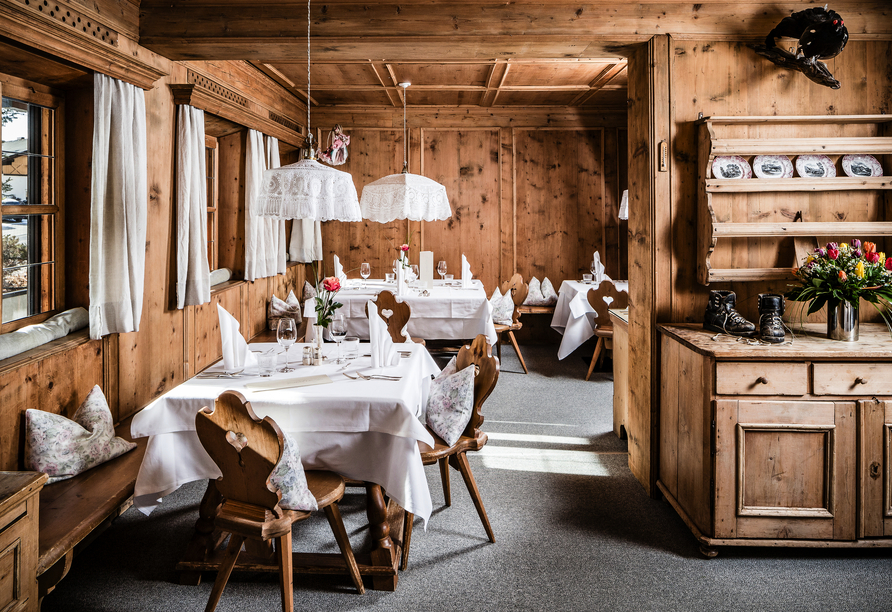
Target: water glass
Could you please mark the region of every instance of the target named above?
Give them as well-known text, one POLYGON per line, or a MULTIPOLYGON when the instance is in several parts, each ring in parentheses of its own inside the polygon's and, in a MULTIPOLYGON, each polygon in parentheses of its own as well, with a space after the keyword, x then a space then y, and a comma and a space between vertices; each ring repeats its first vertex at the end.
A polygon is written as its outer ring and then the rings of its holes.
POLYGON ((445 284, 448 285, 452 285, 452 283, 454 276, 453 274, 444 274, 445 284))
POLYGON ((385 279, 387 283, 391 283, 395 281, 395 274, 393 273, 386 273, 385 275, 385 279))
POLYGON ((353 336, 346 336, 343 341, 344 353, 345 358, 348 360, 357 359, 359 352, 360 338, 353 336))
POLYGON ((275 370, 278 354, 274 351, 260 352, 256 355, 258 364, 259 375, 262 377, 270 377, 275 370))
POLYGON ((592 283, 593 275, 591 274, 583 274, 582 276, 584 284, 590 284, 592 283))

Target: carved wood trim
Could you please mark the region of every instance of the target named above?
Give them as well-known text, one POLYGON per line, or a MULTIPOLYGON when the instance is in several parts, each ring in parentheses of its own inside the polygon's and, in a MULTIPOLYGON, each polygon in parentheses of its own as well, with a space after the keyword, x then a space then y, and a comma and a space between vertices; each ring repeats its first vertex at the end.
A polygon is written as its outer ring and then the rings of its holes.
POLYGON ((45 5, 42 0, 0 0, 0 35, 75 63, 84 67, 135 85, 143 89, 151 89, 155 81, 169 73, 142 61, 133 55, 127 47, 136 46, 113 28, 97 22, 91 17, 62 0, 56 0, 45 5), (125 40, 132 44, 121 44, 125 40))
POLYGON ((738 423, 736 427, 737 433, 737 516, 772 517, 833 518, 835 479, 835 425, 821 424, 817 425, 799 424, 754 424, 738 423), (824 493, 822 506, 814 508, 770 507, 745 505, 744 495, 745 487, 745 446, 746 432, 776 432, 812 434, 823 433, 826 438, 824 458, 824 493))
MULTIPOLYGON (((280 141, 299 148, 305 139, 298 130, 292 129, 273 119, 274 112, 264 109, 267 113, 261 114, 251 109, 246 98, 205 77, 201 77, 198 82, 186 84, 169 84, 175 104, 192 106, 276 138, 280 141)), ((276 115, 280 119, 285 119, 280 116, 276 115)))

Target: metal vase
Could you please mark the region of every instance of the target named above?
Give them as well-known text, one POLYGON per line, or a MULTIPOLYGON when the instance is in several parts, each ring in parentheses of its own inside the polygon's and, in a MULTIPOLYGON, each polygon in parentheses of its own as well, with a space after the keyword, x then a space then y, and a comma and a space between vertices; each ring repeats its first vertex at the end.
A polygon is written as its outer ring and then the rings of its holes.
POLYGON ((847 301, 842 301, 835 304, 828 302, 827 307, 827 334, 829 339, 852 342, 859 340, 859 316, 858 307, 847 301))

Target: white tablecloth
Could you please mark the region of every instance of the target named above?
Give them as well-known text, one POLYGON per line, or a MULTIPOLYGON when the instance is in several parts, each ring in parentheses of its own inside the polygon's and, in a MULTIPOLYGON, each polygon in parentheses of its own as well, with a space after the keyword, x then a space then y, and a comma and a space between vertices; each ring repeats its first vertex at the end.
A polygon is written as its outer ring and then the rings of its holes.
MULTIPOLYGON (((474 338, 479 334, 485 334, 489 343, 494 344, 497 338, 492 318, 492 311, 483 286, 479 280, 474 280, 472 288, 450 287, 444 286, 442 281, 435 281, 429 297, 422 297, 419 290, 411 287, 409 294, 396 300, 408 303, 412 310, 407 332, 412 338, 457 340, 474 338)), ((366 303, 384 289, 396 293, 396 285, 370 279, 360 286, 358 280, 350 280, 337 294, 336 300, 344 305, 338 312, 343 312, 348 324, 348 335, 369 339, 368 320, 365 314, 366 303)), ((304 316, 309 320, 307 342, 312 340, 312 324, 315 320, 314 299, 305 301, 304 316)))
MULTIPOLYGON (((162 498, 187 482, 218 478, 221 473, 202 447, 195 432, 195 415, 204 406, 212 406, 216 397, 226 389, 239 390, 250 402, 256 415, 272 417, 283 431, 291 433, 299 444, 303 464, 308 469, 330 469, 346 477, 380 484, 402 507, 426 520, 431 515, 432 501, 417 445, 420 440, 432 446, 434 442, 422 422, 431 376, 440 370, 423 345, 408 343, 399 345, 399 351, 413 351, 394 367, 371 369, 368 356, 357 357, 344 371, 334 363, 335 345, 326 344, 326 355, 332 356, 332 363, 321 366, 297 366, 294 372, 261 378, 251 371, 243 378, 192 378, 164 395, 136 415, 130 428, 133 437, 151 437, 135 485, 134 505, 148 515, 159 503, 162 498), (244 383, 308 376, 326 374, 333 378, 331 384, 265 391, 250 390, 244 383), (384 373, 403 377, 399 382, 350 380, 343 374, 358 371, 365 373, 384 373)), ((302 351, 303 345, 297 344, 289 352, 292 365, 302 351)), ((265 350, 276 345, 269 343, 251 344, 252 350, 265 350)), ((218 362, 202 374, 222 371, 222 363, 218 362)), ((360 344, 360 354, 369 352, 369 344, 360 344)), ((284 365, 284 354, 279 356, 279 363, 284 365)))
MULTIPOLYGON (((581 281, 564 280, 560 288, 558 299, 552 321, 550 326, 563 335, 558 355, 560 361, 569 355, 577 348, 594 335, 594 330, 597 325, 597 315, 589 303, 587 295, 590 289, 597 289, 598 285, 592 284, 586 284, 581 281)), ((628 281, 615 281, 616 287, 623 291, 628 291, 628 281)))

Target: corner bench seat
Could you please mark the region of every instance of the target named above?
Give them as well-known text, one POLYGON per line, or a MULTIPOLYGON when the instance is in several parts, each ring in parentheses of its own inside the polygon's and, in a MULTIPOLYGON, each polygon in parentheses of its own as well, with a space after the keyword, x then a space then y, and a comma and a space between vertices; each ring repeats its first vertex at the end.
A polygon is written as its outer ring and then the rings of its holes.
MULTIPOLYGON (((86 545, 118 516, 132 505, 135 483, 149 438, 138 438, 136 448, 120 456, 69 479, 45 486, 39 494, 39 557, 37 571, 40 598, 52 591, 55 586, 69 571, 76 547, 80 544, 86 545)), ((116 435, 133 442, 130 431, 131 416, 116 427, 116 435)))
POLYGON ((553 315, 555 310, 555 305, 543 306, 521 305, 517 307, 517 311, 522 314, 549 314, 553 315))

